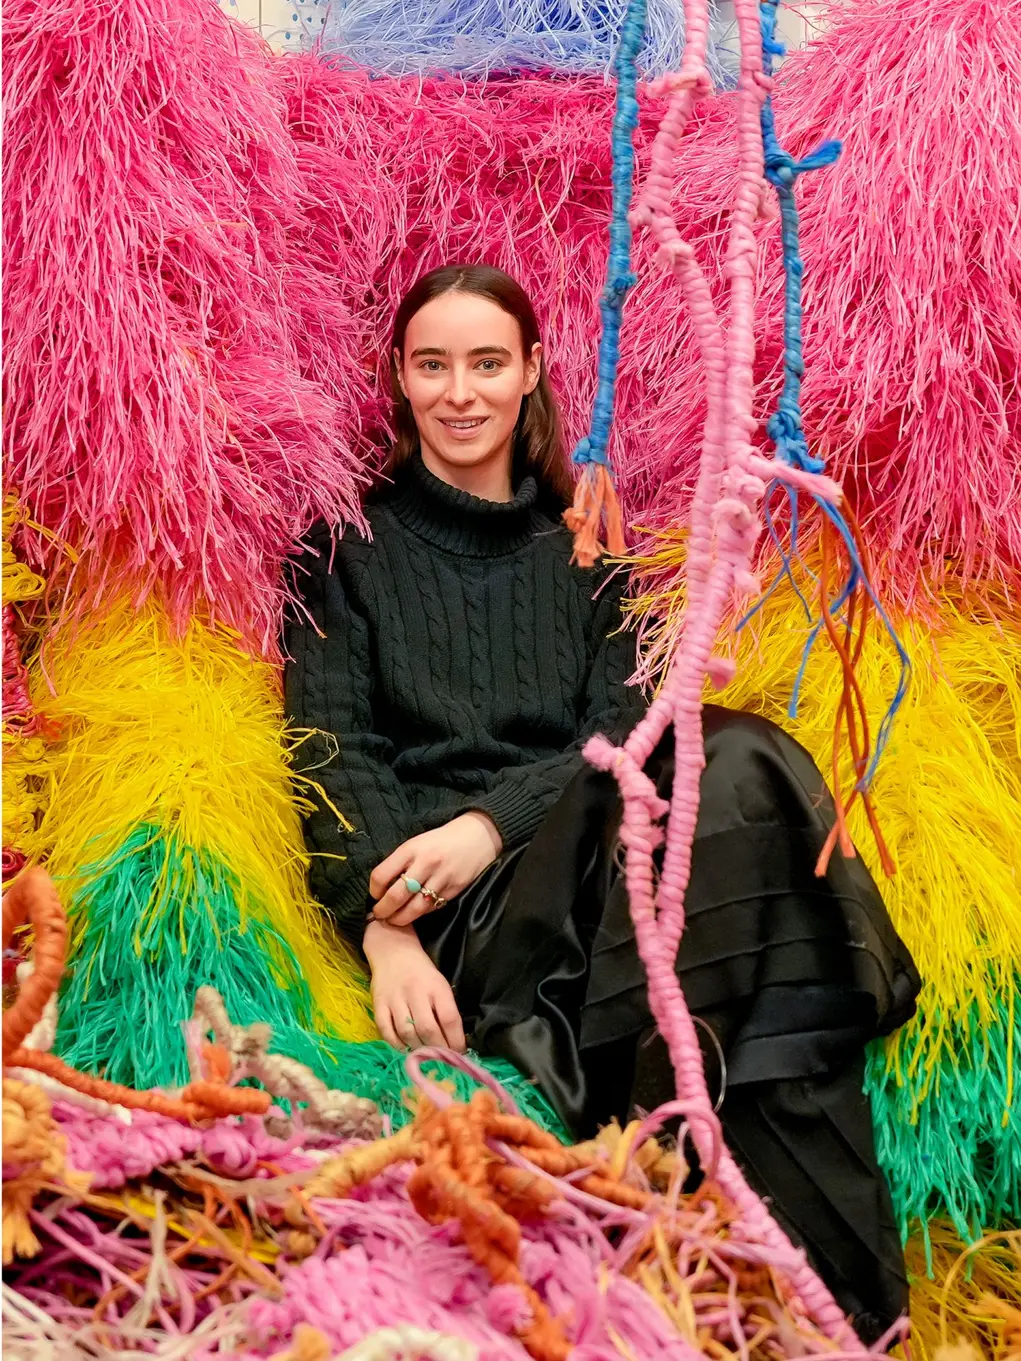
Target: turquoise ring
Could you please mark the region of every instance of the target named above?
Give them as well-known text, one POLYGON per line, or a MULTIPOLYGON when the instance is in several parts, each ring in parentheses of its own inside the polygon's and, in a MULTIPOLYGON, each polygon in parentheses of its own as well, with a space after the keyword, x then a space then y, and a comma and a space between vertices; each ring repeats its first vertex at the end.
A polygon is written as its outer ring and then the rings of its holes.
POLYGON ((401 877, 404 884, 409 893, 414 895, 422 892, 422 885, 415 879, 407 875, 402 875, 401 877))

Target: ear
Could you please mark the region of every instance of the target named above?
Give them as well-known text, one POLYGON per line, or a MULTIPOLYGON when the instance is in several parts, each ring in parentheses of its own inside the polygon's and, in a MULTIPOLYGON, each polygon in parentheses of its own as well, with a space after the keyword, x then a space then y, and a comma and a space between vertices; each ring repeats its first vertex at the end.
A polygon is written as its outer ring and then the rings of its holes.
POLYGON ((402 358, 399 350, 395 348, 392 355, 395 371, 400 389, 403 395, 407 398, 407 393, 404 380, 402 358))
POLYGON ((525 382, 524 387, 525 395, 531 394, 537 386, 541 372, 541 365, 543 350, 542 345, 538 342, 532 346, 531 355, 525 360, 524 371, 525 382))

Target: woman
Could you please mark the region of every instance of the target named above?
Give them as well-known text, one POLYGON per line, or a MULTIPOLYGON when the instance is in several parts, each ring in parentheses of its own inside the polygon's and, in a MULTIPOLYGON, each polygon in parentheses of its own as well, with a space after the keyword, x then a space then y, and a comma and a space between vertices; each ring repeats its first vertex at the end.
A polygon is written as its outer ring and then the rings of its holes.
MULTIPOLYGON (((572 489, 534 312, 518 284, 491 267, 447 267, 420 279, 397 311, 391 355, 396 438, 387 473, 366 507, 372 542, 349 531, 335 546, 325 525, 314 530, 294 580, 305 606, 289 627, 286 701, 293 724, 317 731, 309 761, 327 796, 306 821, 313 892, 369 961, 376 1023, 397 1048, 436 1043, 504 1055, 535 1076, 565 1122, 578 1134, 673 1097, 673 1076, 649 1014, 615 849, 619 809, 615 782, 583 763, 580 747, 594 731, 620 739, 641 714, 640 696, 626 685, 635 663, 633 641, 620 630, 619 586, 607 573, 572 566, 570 537, 560 521, 572 489)), ((801 747, 761 718, 706 710, 706 769, 678 969, 688 1002, 708 1037, 707 1061, 724 1093, 721 1116, 730 1147, 864 1331, 873 1335, 898 1315, 906 1301, 902 1259, 862 1092, 865 1043, 909 1018, 919 980, 864 866, 836 857, 826 880, 813 875, 832 811, 820 774, 801 747)), ((666 748, 652 759, 661 792, 669 790, 672 765, 666 748)))

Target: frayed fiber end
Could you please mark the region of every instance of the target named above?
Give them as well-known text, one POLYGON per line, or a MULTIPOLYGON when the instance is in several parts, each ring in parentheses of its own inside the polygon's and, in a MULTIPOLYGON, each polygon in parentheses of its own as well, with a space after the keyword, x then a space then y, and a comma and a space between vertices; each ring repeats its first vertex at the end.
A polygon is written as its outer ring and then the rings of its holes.
POLYGON ((611 474, 605 464, 593 463, 586 466, 576 485, 574 504, 564 512, 563 520, 574 536, 573 562, 585 568, 591 568, 607 553, 615 557, 624 556, 626 549, 620 504, 611 474))

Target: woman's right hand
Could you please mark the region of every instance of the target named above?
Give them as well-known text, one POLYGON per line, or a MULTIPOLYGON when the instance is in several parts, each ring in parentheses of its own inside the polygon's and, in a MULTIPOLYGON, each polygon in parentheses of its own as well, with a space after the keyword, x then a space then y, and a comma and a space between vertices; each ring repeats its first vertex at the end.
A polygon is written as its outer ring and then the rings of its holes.
POLYGON ((457 1052, 464 1052, 466 1045, 462 1023, 451 986, 428 957, 413 926, 396 927, 384 922, 370 921, 365 932, 364 949, 370 965, 372 1000, 375 1020, 382 1037, 396 1049, 412 1049, 424 1046, 447 1047, 457 1052))

